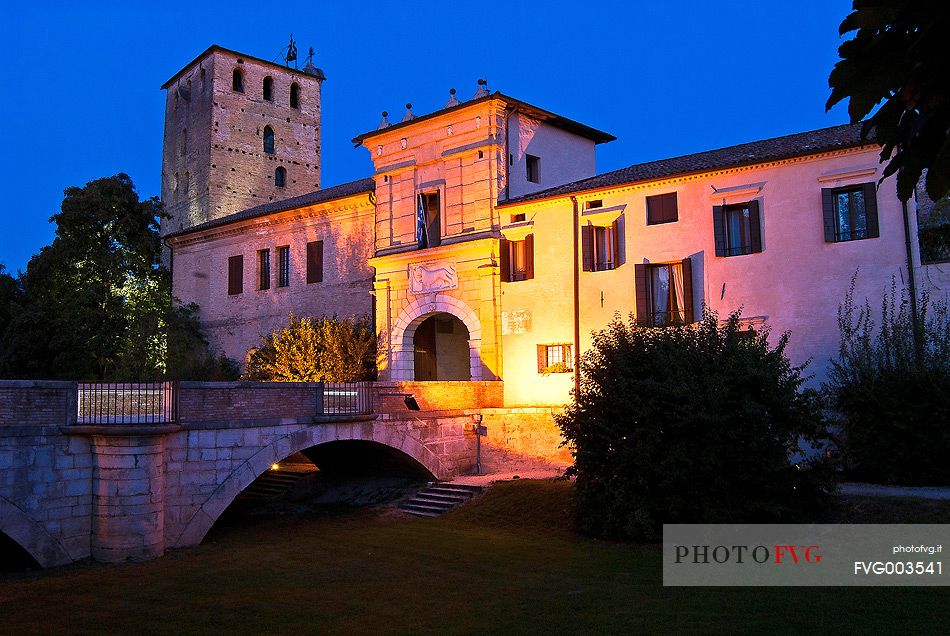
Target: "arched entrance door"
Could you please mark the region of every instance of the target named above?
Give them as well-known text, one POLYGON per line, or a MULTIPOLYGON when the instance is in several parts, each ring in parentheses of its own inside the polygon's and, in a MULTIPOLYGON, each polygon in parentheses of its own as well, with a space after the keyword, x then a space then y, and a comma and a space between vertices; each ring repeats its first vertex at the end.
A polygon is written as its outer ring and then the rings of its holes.
POLYGON ((464 323, 454 315, 446 313, 435 313, 421 322, 416 329, 413 336, 414 381, 471 381, 469 332, 464 323))

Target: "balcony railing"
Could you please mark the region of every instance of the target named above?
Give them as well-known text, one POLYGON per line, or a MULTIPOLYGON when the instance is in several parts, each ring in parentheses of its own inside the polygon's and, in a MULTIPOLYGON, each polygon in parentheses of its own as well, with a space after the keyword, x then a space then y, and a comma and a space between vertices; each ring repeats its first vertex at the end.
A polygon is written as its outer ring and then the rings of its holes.
POLYGON ((78 384, 77 417, 76 424, 114 424, 118 425, 139 424, 165 424, 177 421, 177 388, 174 382, 160 383, 82 383, 78 384))
POLYGON ((369 414, 373 412, 373 382, 353 382, 351 383, 325 383, 323 389, 322 415, 336 415, 369 414))

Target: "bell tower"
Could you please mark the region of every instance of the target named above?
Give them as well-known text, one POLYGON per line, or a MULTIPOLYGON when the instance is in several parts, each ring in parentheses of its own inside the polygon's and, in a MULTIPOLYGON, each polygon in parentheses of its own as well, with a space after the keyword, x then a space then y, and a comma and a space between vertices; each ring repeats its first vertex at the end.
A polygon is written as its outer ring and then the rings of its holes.
POLYGON ((321 145, 321 87, 326 75, 312 64, 312 49, 303 69, 296 69, 296 47, 292 39, 286 50, 286 66, 256 58, 213 45, 163 84, 166 95, 161 197, 169 217, 161 222, 163 235, 261 205, 309 193, 320 189, 321 145))

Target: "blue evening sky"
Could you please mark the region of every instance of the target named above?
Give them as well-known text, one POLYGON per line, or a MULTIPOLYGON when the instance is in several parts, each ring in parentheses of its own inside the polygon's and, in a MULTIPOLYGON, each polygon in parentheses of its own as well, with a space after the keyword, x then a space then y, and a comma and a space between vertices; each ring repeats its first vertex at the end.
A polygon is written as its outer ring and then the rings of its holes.
POLYGON ((843 104, 826 114, 827 75, 837 59, 838 25, 851 8, 849 0, 606 2, 354 2, 103 2, 3 2, 0 15, 0 114, 4 139, 0 177, 0 259, 14 272, 54 236, 48 217, 57 211, 65 187, 121 172, 129 173, 142 197, 159 194, 164 97, 158 86, 212 43, 267 59, 274 59, 293 31, 302 59, 311 45, 316 51, 315 63, 327 74, 323 95, 323 185, 328 186, 369 175, 372 163, 366 150, 353 148, 349 139, 376 126, 383 109, 398 121, 408 101, 420 115, 442 107, 452 86, 467 100, 475 90, 477 77, 487 77, 489 87, 614 134, 619 140, 598 147, 599 173, 631 164, 847 122, 843 104))

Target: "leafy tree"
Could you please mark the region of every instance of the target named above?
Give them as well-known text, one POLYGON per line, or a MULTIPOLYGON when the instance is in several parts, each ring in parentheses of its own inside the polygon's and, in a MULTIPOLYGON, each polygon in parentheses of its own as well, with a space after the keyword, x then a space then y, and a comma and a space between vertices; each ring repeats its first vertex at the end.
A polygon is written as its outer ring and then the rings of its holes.
POLYGON ((310 381, 343 382, 369 380, 375 378, 376 340, 371 320, 367 317, 353 318, 324 317, 314 318, 298 318, 291 314, 288 326, 278 329, 264 337, 261 346, 250 354, 245 375, 246 379, 265 381, 310 381))
POLYGON ((121 174, 66 189, 60 212, 49 219, 57 225, 54 241, 32 257, 19 281, 22 298, 3 336, 2 359, 3 374, 14 377, 106 381, 146 380, 167 377, 169 343, 188 342, 199 368, 210 355, 195 321, 193 308, 179 307, 172 302, 170 275, 161 264, 161 242, 157 231, 162 207, 156 198, 140 200, 128 175, 121 174))
POLYGON ((6 268, 4 263, 0 261, 0 336, 10 321, 20 297, 20 291, 19 284, 16 278, 6 273, 6 268))
POLYGON ((591 349, 582 357, 580 386, 574 402, 555 420, 574 449, 578 520, 581 530, 598 536, 657 540, 663 523, 766 522, 801 518, 802 513, 816 507, 833 487, 830 469, 820 452, 804 457, 799 444, 811 444, 815 450, 825 434, 817 392, 803 389, 802 368, 791 366, 784 353, 789 334, 770 347, 768 329, 755 334, 742 331, 737 312, 721 324, 717 314, 707 311, 697 325, 660 328, 639 326, 632 315, 626 324, 618 315, 603 331, 595 333, 591 349))
POLYGON ((950 485, 950 472, 946 465, 950 450, 950 310, 945 302, 935 302, 925 293, 917 304, 918 318, 915 325, 906 291, 898 291, 896 280, 882 300, 879 324, 875 322, 869 301, 858 307, 854 302, 855 276, 837 317, 841 336, 838 359, 833 361, 828 383, 824 387, 830 403, 843 417, 844 447, 849 470, 855 478, 883 483, 933 485, 950 485), (915 328, 919 330, 919 340, 915 342, 915 328))
POLYGON ((873 130, 875 139, 882 147, 881 162, 890 160, 883 173, 885 177, 897 173, 898 196, 905 201, 909 199, 923 171, 927 169, 926 188, 931 199, 938 200, 950 191, 950 80, 950 16, 944 0, 853 0, 853 10, 840 25, 840 35, 856 31, 855 37, 839 46, 840 59, 830 74, 829 83, 832 91, 825 107, 829 109, 845 98, 849 99, 849 114, 852 122, 862 121, 880 102, 885 102, 864 124, 862 133, 865 137, 873 130))

